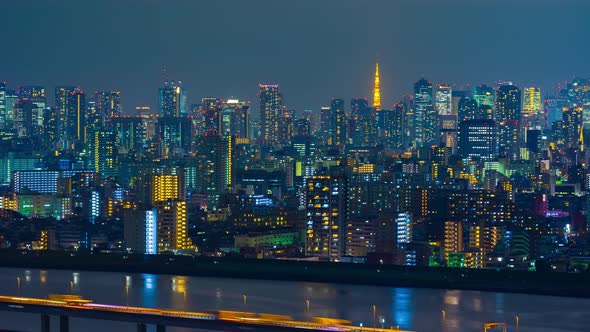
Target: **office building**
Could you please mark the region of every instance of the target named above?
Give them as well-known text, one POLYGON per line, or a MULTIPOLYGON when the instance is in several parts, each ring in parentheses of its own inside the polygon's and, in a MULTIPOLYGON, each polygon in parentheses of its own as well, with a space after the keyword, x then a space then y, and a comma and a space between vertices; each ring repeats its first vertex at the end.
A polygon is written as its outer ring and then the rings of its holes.
POLYGON ((158 89, 159 94, 158 103, 159 108, 160 116, 165 117, 179 117, 186 112, 185 106, 186 98, 185 92, 181 85, 181 82, 176 83, 174 82, 165 81, 164 86, 158 89))
POLYGON ((540 88, 534 87, 525 87, 523 90, 523 105, 521 115, 521 126, 532 129, 540 128, 541 124, 541 118, 543 115, 543 105, 541 101, 541 93, 540 88))
POLYGON ((414 139, 416 147, 432 143, 435 139, 438 139, 438 117, 432 103, 432 96, 433 94, 432 83, 423 78, 414 84, 414 139))
POLYGON ((328 124, 328 145, 329 145, 335 148, 343 148, 346 143, 347 131, 347 127, 346 125, 347 121, 345 112, 344 107, 344 101, 341 99, 332 99, 331 101, 329 115, 328 124))
POLYGON ((488 161, 494 160, 497 156, 498 151, 497 148, 497 138, 498 129, 495 121, 491 120, 476 119, 474 120, 467 120, 460 123, 458 133, 458 144, 459 154, 463 157, 471 160, 488 161))
POLYGON ((442 84, 437 84, 435 92, 435 109, 439 116, 444 116, 452 114, 452 89, 450 85, 442 84))
POLYGON ((519 155, 520 131, 521 103, 521 92, 519 88, 510 83, 506 83, 498 88, 496 92, 496 103, 495 120, 498 125, 499 141, 499 154, 513 159, 517 159, 519 155))
POLYGON ((368 106, 368 101, 363 98, 353 98, 351 101, 351 108, 349 125, 350 135, 350 140, 353 147, 368 147, 376 144, 377 122, 376 115, 373 109, 368 106))
POLYGON ((268 146, 276 146, 279 142, 279 128, 280 116, 283 110, 283 97, 279 90, 279 86, 271 84, 259 84, 259 90, 260 104, 261 140, 262 144, 268 146))
POLYGON ((96 123, 93 124, 96 126, 102 126, 110 128, 114 119, 121 117, 121 102, 120 91, 100 91, 95 93, 95 105, 97 114, 98 114, 96 123))

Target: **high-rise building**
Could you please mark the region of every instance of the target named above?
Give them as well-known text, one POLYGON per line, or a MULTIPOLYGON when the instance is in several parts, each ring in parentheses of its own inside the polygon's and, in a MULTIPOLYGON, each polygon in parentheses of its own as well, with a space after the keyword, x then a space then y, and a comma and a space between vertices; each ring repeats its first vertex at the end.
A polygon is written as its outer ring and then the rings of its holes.
POLYGON ((279 119, 283 109, 283 97, 279 90, 279 86, 271 84, 260 84, 259 87, 260 107, 261 137, 263 145, 274 146, 279 143, 279 119))
POLYGON ((432 83, 423 78, 414 84, 414 127, 415 135, 414 139, 416 146, 420 146, 432 143, 438 136, 438 117, 432 103, 432 83))
POLYGON ((468 96, 464 96, 459 100, 458 107, 458 117, 459 121, 461 121, 479 118, 478 113, 478 109, 477 101, 473 98, 468 96))
POLYGON ((183 99, 186 99, 184 90, 179 81, 178 83, 165 81, 164 86, 159 89, 159 100, 158 98, 159 106, 160 116, 165 117, 179 117, 187 111, 183 107, 183 99))
POLYGON ((151 203, 155 204, 159 202, 164 202, 168 200, 179 200, 184 198, 183 187, 183 181, 180 176, 176 175, 166 175, 161 174, 157 175, 150 175, 151 181, 151 203))
POLYGON ((436 111, 440 117, 442 114, 443 116, 452 114, 452 89, 450 85, 442 84, 437 84, 435 92, 435 105, 436 111))
POLYGON ((170 200, 156 202, 155 206, 157 213, 158 230, 157 234, 158 246, 158 252, 188 250, 194 249, 192 242, 188 236, 188 230, 187 203, 184 201, 168 199, 170 200))
POLYGON ((4 112, 6 121, 5 122, 5 128, 10 130, 14 129, 14 125, 15 109, 18 102, 19 97, 16 91, 6 89, 4 95, 4 112))
POLYGON ((455 153, 457 148, 457 139, 458 119, 457 115, 450 114, 448 115, 440 115, 439 117, 440 121, 439 125, 440 131, 440 145, 446 148, 450 148, 452 153, 455 153))
POLYGON ((221 130, 220 135, 225 136, 234 136, 240 138, 250 138, 250 101, 242 101, 235 99, 229 99, 221 105, 221 130))
POLYGON ((310 123, 308 119, 302 118, 303 119, 299 119, 294 122, 294 136, 302 136, 307 137, 311 136, 311 127, 310 123))
POLYGON ((375 110, 380 111, 381 109, 381 97, 380 88, 379 67, 379 63, 377 62, 375 66, 374 88, 373 91, 373 108, 375 108, 375 110))
POLYGON ((541 93, 540 88, 534 87, 525 87, 523 90, 523 104, 521 116, 521 126, 533 129, 540 127, 540 117, 542 116, 543 106, 541 100, 541 93))
POLYGON ((550 97, 545 100, 545 112, 547 115, 547 120, 543 128, 550 128, 554 122, 561 121, 563 115, 564 109, 568 109, 568 102, 567 98, 563 97, 550 97))
POLYGON ((295 118, 295 110, 290 110, 284 109, 281 113, 279 119, 279 142, 284 145, 290 143, 291 139, 293 135, 293 125, 295 118))
POLYGON ((117 118, 121 117, 120 91, 102 91, 100 92, 96 92, 95 95, 96 110, 98 114, 99 122, 100 126, 108 127, 112 127, 112 121, 117 118))
POLYGON ((572 82, 567 85, 567 95, 569 103, 573 105, 579 106, 584 105, 590 103, 590 79, 586 79, 578 77, 575 77, 572 82))
POLYGON ((377 116, 378 118, 378 135, 387 147, 394 150, 401 150, 404 144, 404 121, 405 109, 403 104, 400 103, 395 105, 393 110, 381 110, 377 116))
POLYGON ((141 210, 135 210, 127 209, 124 214, 124 237, 127 249, 134 253, 150 255, 158 254, 158 221, 157 210, 155 209, 141 210))
POLYGON ((398 213, 395 220, 396 228, 396 233, 395 242, 398 249, 406 249, 406 247, 412 240, 412 233, 411 216, 406 213, 398 213))
POLYGON ((376 216, 372 215, 366 215, 364 216, 358 216, 347 218, 346 227, 346 249, 345 251, 347 256, 358 257, 366 257, 368 253, 375 251, 376 236, 378 223, 376 216))
POLYGON ((33 130, 33 121, 34 113, 36 113, 36 109, 33 104, 31 100, 21 98, 17 103, 14 114, 14 127, 17 131, 17 135, 20 137, 32 137, 34 133, 33 130))
POLYGON ((373 108, 369 107, 367 99, 363 98, 353 98, 351 101, 350 124, 349 126, 350 130, 350 138, 354 147, 368 147, 376 144, 377 124, 376 115, 373 108))
POLYGON ((521 92, 519 88, 509 82, 500 86, 496 92, 496 103, 495 120, 498 125, 499 133, 499 154, 514 159, 519 158, 520 128, 521 106, 521 92))
POLYGON ((463 230, 462 223, 457 221, 444 221, 444 245, 443 249, 445 261, 449 262, 448 261, 450 252, 451 253, 463 252, 463 230))
POLYGON ((202 115, 202 122, 203 124, 199 134, 208 136, 215 135, 221 135, 224 130, 222 127, 223 122, 222 113, 222 105, 223 101, 221 99, 213 97, 206 97, 202 99, 201 111, 202 115))
POLYGON ((346 123, 347 123, 346 115, 344 109, 344 101, 341 99, 331 99, 330 110, 329 125, 328 134, 329 132, 328 141, 328 145, 338 148, 343 148, 346 143, 347 129, 346 123))
POLYGON ((306 216, 305 220, 306 230, 306 238, 305 251, 307 256, 314 256, 328 259, 335 261, 340 259, 345 249, 345 233, 346 199, 345 177, 340 174, 331 174, 329 175, 315 175, 307 180, 306 189, 306 216))
POLYGON ((47 106, 46 96, 46 92, 44 87, 40 86, 21 86, 19 89, 19 100, 27 100, 31 101, 33 107, 31 117, 31 132, 33 136, 37 138, 42 137, 43 133, 44 123, 44 113, 47 106))
POLYGON ((92 156, 92 163, 95 172, 105 177, 113 176, 117 176, 118 172, 117 161, 118 152, 116 146, 116 132, 112 129, 98 129, 93 131, 91 141, 89 145, 92 156))
POLYGON ((55 95, 58 117, 59 138, 63 147, 72 147, 79 143, 85 143, 87 130, 86 123, 86 114, 85 95, 83 91, 75 87, 62 87, 55 88, 55 95))
POLYGON ((208 195, 211 207, 215 207, 220 195, 227 192, 230 192, 235 179, 233 158, 234 150, 234 136, 228 136, 210 135, 202 137, 198 145, 198 158, 197 191, 208 195))
POLYGON ((475 87, 473 91, 473 96, 476 102, 478 107, 480 107, 483 105, 493 108, 495 99, 494 98, 494 89, 486 85, 480 85, 482 86, 475 87))
POLYGON ((581 144, 581 135, 583 132, 583 107, 569 107, 563 111, 562 124, 562 136, 564 139, 564 145, 570 148, 577 147, 581 144))
POLYGON ((192 131, 192 124, 191 119, 179 117, 163 117, 157 119, 156 133, 159 139, 161 152, 161 156, 168 157, 174 154, 186 154, 191 148, 192 140, 193 136, 192 131))
POLYGON ((324 144, 327 144, 329 136, 330 136, 330 126, 331 126, 330 122, 331 108, 328 106, 323 106, 320 108, 319 121, 318 136, 320 140, 320 142, 324 142, 324 144))
POLYGON ((126 153, 136 153, 140 151, 147 139, 146 134, 146 129, 142 118, 138 117, 121 117, 112 119, 113 125, 112 127, 116 134, 116 145, 119 149, 123 148, 126 153))
POLYGON ((497 146, 497 128, 496 124, 493 120, 475 119, 471 120, 462 121, 459 126, 458 137, 458 142, 459 154, 463 157, 471 160, 475 159, 483 161, 491 161, 495 159, 498 153, 497 146))
POLYGON ((0 80, 0 130, 3 129, 7 129, 6 126, 7 117, 6 110, 6 82, 1 82, 0 80))

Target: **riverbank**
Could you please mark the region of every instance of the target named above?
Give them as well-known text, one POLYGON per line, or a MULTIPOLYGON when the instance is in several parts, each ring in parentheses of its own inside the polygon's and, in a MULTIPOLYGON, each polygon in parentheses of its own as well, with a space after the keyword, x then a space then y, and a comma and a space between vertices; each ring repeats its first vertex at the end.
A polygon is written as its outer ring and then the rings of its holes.
POLYGON ((220 258, 160 255, 154 256, 107 254, 73 253, 68 252, 0 251, 0 267, 95 271, 106 271, 128 273, 145 273, 213 277, 320 282, 396 287, 431 288, 489 291, 590 298, 590 274, 547 272, 504 271, 446 268, 414 267, 383 265, 275 260, 255 260, 232 258, 220 258))

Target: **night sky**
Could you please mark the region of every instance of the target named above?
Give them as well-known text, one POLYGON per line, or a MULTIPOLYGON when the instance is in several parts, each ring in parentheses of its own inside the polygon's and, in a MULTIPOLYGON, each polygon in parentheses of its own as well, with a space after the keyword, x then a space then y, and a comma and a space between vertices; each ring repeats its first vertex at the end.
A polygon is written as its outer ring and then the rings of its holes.
POLYGON ((198 102, 202 96, 234 97, 255 100, 258 83, 279 83, 285 96, 285 105, 296 110, 318 109, 333 97, 345 98, 370 96, 375 57, 379 54, 381 62, 383 108, 398 101, 402 95, 411 91, 412 83, 422 76, 436 83, 452 83, 460 87, 511 79, 520 85, 535 84, 547 89, 576 75, 590 78, 590 0, 327 0, 92 0, 20 0, 16 1, 2 0, 0 4, 0 23, 3 31, 0 49, 0 80, 6 80, 11 87, 28 84, 45 85, 52 92, 55 85, 78 85, 89 92, 99 89, 121 89, 124 112, 132 113, 136 105, 157 106, 157 89, 165 77, 182 81, 189 93, 189 102, 198 102))

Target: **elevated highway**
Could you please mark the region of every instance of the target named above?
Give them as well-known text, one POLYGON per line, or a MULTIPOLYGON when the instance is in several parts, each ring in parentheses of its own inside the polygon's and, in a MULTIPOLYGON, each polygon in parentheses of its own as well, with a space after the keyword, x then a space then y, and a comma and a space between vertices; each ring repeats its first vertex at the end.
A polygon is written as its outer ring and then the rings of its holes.
MULTIPOLYGON (((40 326, 41 332, 49 332, 51 315, 59 317, 60 332, 69 332, 69 317, 136 323, 138 332, 145 332, 147 325, 155 325, 158 332, 164 332, 167 326, 181 327, 199 329, 210 331, 239 331, 262 332, 280 331, 291 332, 315 331, 354 332, 363 332, 363 327, 352 326, 350 321, 332 318, 314 317, 309 321, 298 321, 289 316, 259 313, 232 311, 219 311, 197 312, 103 304, 92 303, 92 301, 69 295, 54 295, 47 299, 7 296, 0 296, 0 310, 36 314, 41 315, 40 326)), ((372 327, 364 327, 365 332, 404 332, 403 330, 372 327)))

